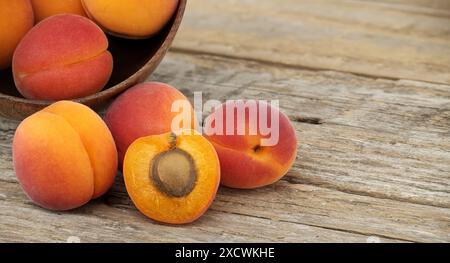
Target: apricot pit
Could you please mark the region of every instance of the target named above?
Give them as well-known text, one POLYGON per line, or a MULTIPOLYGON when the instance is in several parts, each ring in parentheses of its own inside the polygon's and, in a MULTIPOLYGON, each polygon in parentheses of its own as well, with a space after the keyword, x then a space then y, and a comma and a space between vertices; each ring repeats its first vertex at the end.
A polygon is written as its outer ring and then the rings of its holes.
POLYGON ((175 148, 175 149, 162 153, 155 157, 152 166, 152 179, 160 191, 165 193, 170 196, 179 197, 183 197, 189 194, 194 188, 197 176, 193 159, 188 153, 180 149, 175 148))

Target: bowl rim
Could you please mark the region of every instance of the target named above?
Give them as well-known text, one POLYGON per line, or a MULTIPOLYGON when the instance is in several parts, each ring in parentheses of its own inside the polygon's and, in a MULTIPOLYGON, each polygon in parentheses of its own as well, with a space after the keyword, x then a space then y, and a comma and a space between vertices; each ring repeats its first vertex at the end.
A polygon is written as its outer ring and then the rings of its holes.
MULTIPOLYGON (((169 31, 163 42, 154 55, 138 70, 133 74, 115 85, 94 94, 80 98, 74 99, 68 99, 73 101, 88 105, 93 101, 100 98, 116 96, 120 94, 130 87, 130 84, 137 83, 144 73, 145 76, 146 71, 153 66, 158 64, 158 60, 162 59, 162 58, 168 50, 173 41, 182 21, 187 3, 187 0, 179 0, 177 9, 173 16, 175 20, 173 21, 172 26, 169 31)), ((41 100, 29 99, 12 95, 10 95, 0 92, 0 99, 10 101, 16 103, 45 107, 57 101, 55 100, 41 100)))

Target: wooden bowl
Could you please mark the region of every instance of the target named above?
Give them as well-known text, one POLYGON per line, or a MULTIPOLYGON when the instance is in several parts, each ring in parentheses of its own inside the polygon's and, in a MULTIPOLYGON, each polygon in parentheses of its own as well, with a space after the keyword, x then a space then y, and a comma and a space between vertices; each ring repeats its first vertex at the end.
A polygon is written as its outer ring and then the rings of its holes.
MULTIPOLYGON (((175 15, 160 33, 152 38, 141 40, 132 40, 119 38, 108 35, 110 45, 109 49, 114 58, 114 68, 111 79, 102 91, 93 95, 74 100, 87 105, 96 110, 101 110, 114 98, 129 88, 147 79, 150 74, 156 69, 168 50, 174 38, 181 23, 186 5, 187 0, 180 0, 178 8, 175 15)), ((8 69, 0 71, 0 115, 12 119, 21 120, 34 113, 51 104, 51 101, 28 100, 22 97, 17 90, 14 83, 11 69, 8 69)))

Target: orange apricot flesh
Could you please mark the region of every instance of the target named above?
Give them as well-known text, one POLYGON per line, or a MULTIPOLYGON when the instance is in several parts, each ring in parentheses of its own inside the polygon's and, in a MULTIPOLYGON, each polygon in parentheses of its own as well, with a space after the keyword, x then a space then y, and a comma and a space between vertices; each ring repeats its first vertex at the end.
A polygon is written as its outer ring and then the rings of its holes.
POLYGON ((143 214, 152 219, 163 223, 176 224, 186 224, 194 221, 204 214, 214 200, 220 181, 220 166, 218 157, 211 143, 193 130, 177 134, 169 133, 144 137, 137 140, 130 146, 125 156, 123 171, 126 189, 135 205, 143 214))

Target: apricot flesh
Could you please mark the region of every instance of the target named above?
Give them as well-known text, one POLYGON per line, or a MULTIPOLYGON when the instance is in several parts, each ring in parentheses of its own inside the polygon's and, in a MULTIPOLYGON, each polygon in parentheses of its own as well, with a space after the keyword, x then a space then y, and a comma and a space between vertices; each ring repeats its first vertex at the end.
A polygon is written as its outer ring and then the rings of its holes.
MULTIPOLYGON (((220 159, 222 179, 221 184, 228 187, 242 189, 252 189, 270 185, 281 179, 289 170, 292 166, 296 158, 297 152, 297 141, 295 130, 287 117, 277 109, 267 105, 267 119, 260 119, 261 113, 258 106, 257 114, 255 116, 256 120, 251 120, 250 110, 245 111, 245 132, 241 135, 237 133, 237 124, 233 127, 226 127, 235 123, 229 119, 238 120, 238 111, 236 106, 246 102, 242 101, 234 103, 230 101, 217 108, 207 119, 207 123, 214 123, 214 126, 222 122, 219 126, 224 128, 221 132, 213 131, 211 125, 205 125, 205 137, 209 139, 214 146, 220 159), (263 135, 259 128, 256 134, 251 134, 249 129, 251 121, 255 121, 257 127, 261 127, 262 123, 266 127, 271 127, 272 120, 271 115, 272 110, 279 120, 279 127, 274 127, 273 132, 278 132, 278 141, 274 145, 266 146, 262 145, 262 139, 268 139, 269 135, 263 135), (236 132, 233 134, 227 134, 227 129, 236 132), (227 110, 234 114, 228 115, 227 110)), ((255 102, 258 105, 262 102, 255 102)))
POLYGON ((187 133, 179 134, 169 133, 144 137, 137 140, 130 146, 126 154, 123 167, 123 173, 127 191, 135 205, 143 214, 152 219, 160 222, 174 224, 186 224, 194 221, 204 214, 214 200, 220 181, 220 166, 218 158, 213 146, 202 136, 193 131, 187 133))
POLYGON ((112 186, 117 170, 117 154, 112 136, 104 122, 94 111, 83 105, 74 102, 60 101, 32 115, 23 121, 18 127, 15 134, 13 144, 13 162, 16 175, 24 191, 34 202, 42 207, 52 210, 69 210, 79 207, 93 199, 102 195, 112 186))
POLYGON ((111 76, 113 65, 112 55, 108 50, 108 41, 102 30, 94 23, 85 17, 69 14, 62 14, 53 16, 39 23, 25 35, 15 51, 13 59, 13 70, 14 80, 19 91, 23 96, 29 99, 45 100, 49 101, 79 98, 94 94, 103 88, 111 76))
POLYGON ((82 0, 83 5, 86 12, 91 19, 97 23, 106 31, 110 34, 126 38, 148 38, 158 33, 168 22, 175 12, 178 5, 178 0, 129 0, 125 1, 117 0, 82 0))
POLYGON ((0 69, 8 68, 11 64, 14 51, 22 38, 33 26, 34 22, 34 17, 31 4, 29 0, 0 0, 0 69))
POLYGON ((80 0, 62 0, 64 1, 58 0, 31 0, 35 16, 36 22, 39 22, 51 16, 61 14, 74 14, 83 16, 87 16, 84 10, 80 0))

